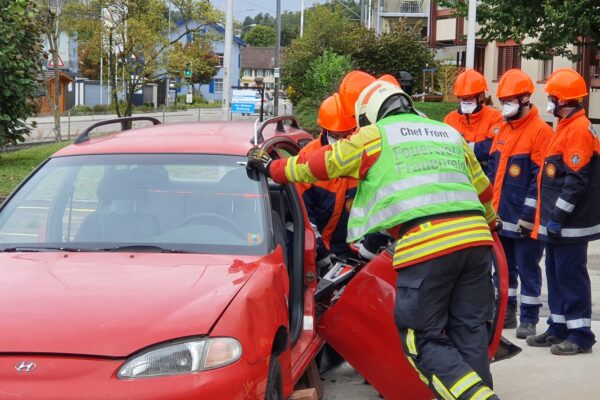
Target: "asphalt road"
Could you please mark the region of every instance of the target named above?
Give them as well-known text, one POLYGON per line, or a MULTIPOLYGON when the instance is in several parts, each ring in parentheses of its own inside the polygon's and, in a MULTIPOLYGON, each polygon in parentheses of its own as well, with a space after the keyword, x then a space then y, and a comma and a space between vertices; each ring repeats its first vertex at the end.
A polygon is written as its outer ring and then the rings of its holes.
MULTIPOLYGON (((596 345, 593 353, 571 357, 560 357, 551 355, 547 349, 530 347, 515 337, 515 329, 504 331, 504 336, 523 348, 523 352, 514 358, 492 364, 496 393, 504 400, 542 399, 547 400, 555 399, 560 400, 566 399, 581 400, 596 399, 600 398, 600 381, 597 376, 600 363, 600 347, 596 345)), ((364 382, 363 378, 349 365, 346 363, 322 376, 325 389, 324 400, 349 400, 380 399, 376 391, 364 382)), ((593 305, 592 328, 600 342, 600 331, 600 241, 590 243, 588 251, 588 268, 592 285, 592 299, 593 305)), ((544 305, 540 315, 546 317, 549 313, 547 306, 547 293, 544 276, 542 294, 544 305)), ((542 318, 538 326, 538 332, 546 328, 545 318, 542 318)))

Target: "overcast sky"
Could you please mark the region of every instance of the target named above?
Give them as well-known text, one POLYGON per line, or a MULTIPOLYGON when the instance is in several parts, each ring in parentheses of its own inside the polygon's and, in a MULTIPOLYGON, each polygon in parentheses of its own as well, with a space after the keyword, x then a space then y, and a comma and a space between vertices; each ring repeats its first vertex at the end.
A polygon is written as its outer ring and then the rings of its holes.
MULTIPOLYGON (((273 16, 276 14, 276 0, 233 0, 234 19, 243 20, 247 15, 252 17, 261 12, 264 14, 267 12, 273 16)), ((300 11, 301 0, 281 0, 281 8, 282 12, 286 10, 295 11, 300 11)), ((227 0, 211 0, 211 3, 217 8, 225 12, 227 0)), ((312 6, 313 4, 326 3, 328 0, 304 0, 304 4, 305 8, 312 6)))

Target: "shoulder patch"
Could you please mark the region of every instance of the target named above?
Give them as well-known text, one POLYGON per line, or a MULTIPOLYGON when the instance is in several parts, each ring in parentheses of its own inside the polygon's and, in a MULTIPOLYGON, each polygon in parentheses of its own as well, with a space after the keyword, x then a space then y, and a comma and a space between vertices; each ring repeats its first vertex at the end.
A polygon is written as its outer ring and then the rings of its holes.
POLYGON ((520 176, 521 172, 521 170, 520 166, 516 164, 512 164, 509 168, 509 173, 511 176, 516 178, 516 177, 520 176))
POLYGON ((495 135, 498 135, 500 130, 500 128, 498 127, 496 127, 492 129, 492 133, 495 135))
POLYGON ((545 169, 546 173, 546 175, 551 178, 552 178, 555 176, 556 172, 556 168, 553 163, 549 163, 549 165, 548 163, 545 169))

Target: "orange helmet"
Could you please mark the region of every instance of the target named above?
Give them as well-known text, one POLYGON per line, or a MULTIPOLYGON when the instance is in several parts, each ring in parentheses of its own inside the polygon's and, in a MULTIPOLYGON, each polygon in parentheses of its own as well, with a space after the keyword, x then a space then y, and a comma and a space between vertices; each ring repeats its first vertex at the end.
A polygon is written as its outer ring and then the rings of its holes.
POLYGON ((400 88, 401 86, 397 79, 392 75, 390 74, 385 74, 376 79, 379 81, 385 81, 390 83, 400 88))
POLYGON ((376 80, 372 75, 359 70, 355 70, 348 73, 343 79, 340 85, 339 94, 342 106, 342 112, 344 117, 354 118, 355 108, 355 104, 361 91, 376 80))
POLYGON ((532 94, 535 89, 532 79, 525 73, 518 69, 511 69, 503 74, 498 86, 497 97, 501 99, 504 98, 513 97, 524 94, 532 94))
POLYGON ((544 89, 548 94, 557 98, 562 101, 578 99, 588 95, 587 86, 582 76, 574 70, 566 68, 562 68, 555 71, 549 78, 544 89))
POLYGON ((476 95, 484 92, 488 90, 488 86, 486 81, 483 75, 477 71, 473 69, 468 69, 463 72, 459 74, 455 81, 454 86, 454 95, 458 97, 468 97, 476 95))
POLYGON ((320 107, 317 123, 322 129, 332 132, 349 132, 355 129, 356 125, 353 117, 344 117, 342 111, 342 104, 338 93, 334 93, 323 101, 320 107))

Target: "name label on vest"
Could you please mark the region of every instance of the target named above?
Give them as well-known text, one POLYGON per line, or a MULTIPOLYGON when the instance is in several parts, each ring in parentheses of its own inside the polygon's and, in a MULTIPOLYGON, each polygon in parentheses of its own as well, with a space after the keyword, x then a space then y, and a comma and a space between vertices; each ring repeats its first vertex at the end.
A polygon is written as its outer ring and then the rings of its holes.
POLYGON ((427 141, 434 140, 448 143, 461 144, 461 137, 459 133, 451 127, 442 125, 427 125, 422 123, 396 122, 385 125, 385 129, 388 133, 388 140, 392 146, 396 144, 404 143, 412 141, 427 141))

